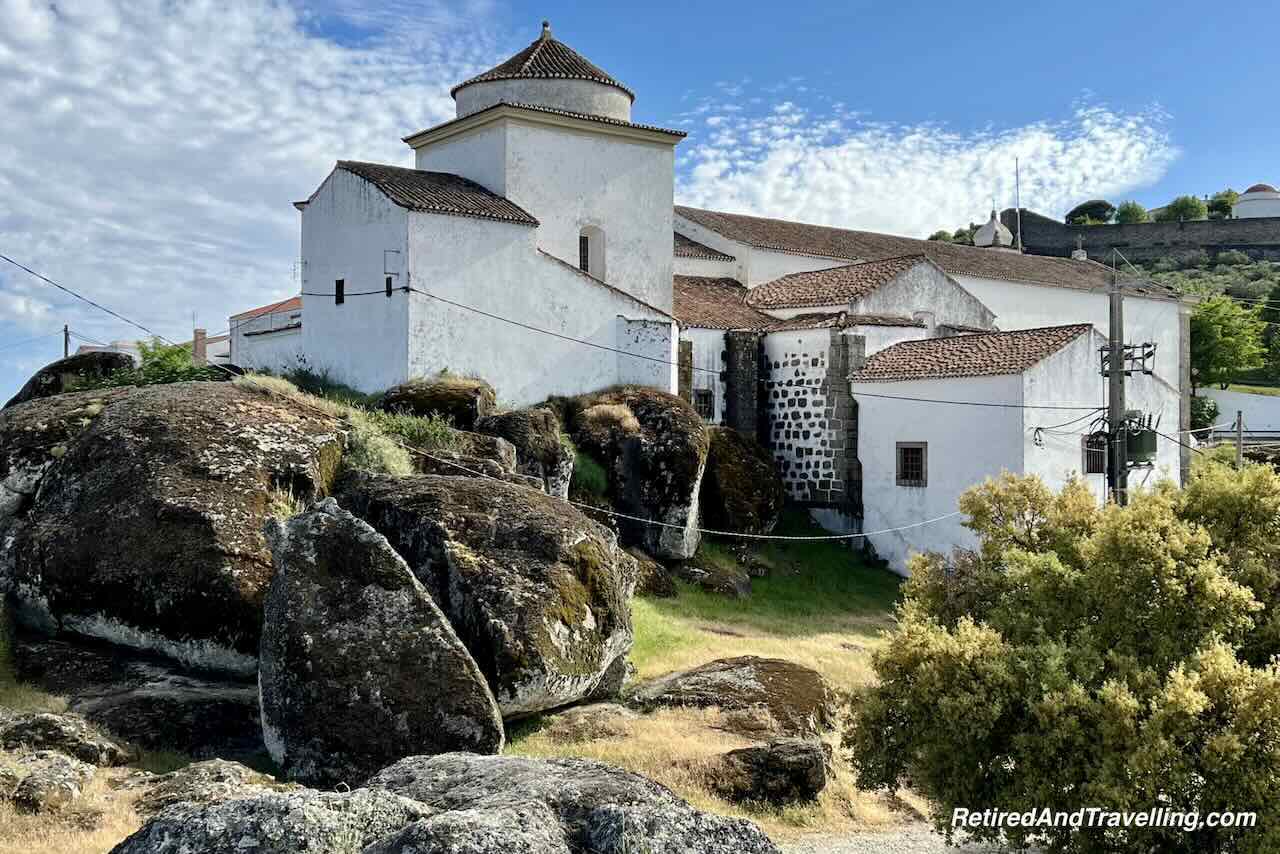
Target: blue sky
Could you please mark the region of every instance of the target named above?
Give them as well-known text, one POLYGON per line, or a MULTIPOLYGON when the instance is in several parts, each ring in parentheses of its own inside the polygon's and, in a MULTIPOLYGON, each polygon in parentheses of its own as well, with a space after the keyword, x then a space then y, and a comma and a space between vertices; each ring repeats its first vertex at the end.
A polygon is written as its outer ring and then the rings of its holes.
MULTIPOLYGON (((496 0, 188 0, 177 5, 163 0, 0 0, 0 114, 12 117, 0 144, 0 249, 175 339, 189 339, 192 319, 216 334, 230 314, 296 291, 297 216, 288 203, 311 192, 339 157, 411 163, 399 136, 450 118, 449 86, 507 57, 536 37, 541 19, 551 19, 555 35, 637 91, 635 119, 685 129, 691 136, 679 147, 677 197, 685 203, 921 236, 983 218, 992 202, 1012 202, 1012 158, 1023 159, 1023 204, 1054 216, 1092 195, 1157 205, 1176 195, 1280 181, 1279 51, 1274 49, 1280 15, 1275 3, 1232 4, 1229 13, 1200 3, 966 5, 927 3, 503 3, 496 0)), ((0 269, 0 400, 12 393, 32 371, 59 354, 61 324, 99 341, 135 337, 135 332, 10 269, 0 269)))

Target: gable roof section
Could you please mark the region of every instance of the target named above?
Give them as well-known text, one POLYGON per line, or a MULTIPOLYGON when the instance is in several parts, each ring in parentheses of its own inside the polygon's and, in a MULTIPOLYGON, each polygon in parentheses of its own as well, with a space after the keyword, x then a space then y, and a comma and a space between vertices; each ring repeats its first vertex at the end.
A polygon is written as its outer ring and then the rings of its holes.
POLYGON ((513 56, 496 66, 457 85, 450 90, 451 97, 467 85, 483 82, 516 79, 551 79, 584 80, 614 87, 626 93, 634 103, 635 95, 631 90, 562 42, 549 36, 549 31, 544 30, 544 35, 513 56))
POLYGON ((728 255, 691 239, 677 232, 673 232, 674 248, 674 256, 678 257, 724 261, 735 261, 734 256, 728 255))
POLYGON ((394 203, 409 210, 494 220, 524 225, 537 226, 539 221, 511 201, 490 191, 470 180, 454 174, 413 169, 373 163, 341 160, 337 162, 337 168, 351 173, 372 183, 394 203))
POLYGON ((231 316, 228 320, 235 321, 242 321, 273 313, 294 311, 302 308, 302 296, 295 296, 285 300, 256 308, 231 316))
POLYGON ((540 248, 537 251, 540 255, 597 285, 615 293, 644 308, 654 312, 670 320, 676 319, 672 314, 637 297, 632 294, 606 282, 570 263, 540 248))
POLYGON ((673 308, 675 316, 682 326, 724 330, 761 329, 768 325, 773 319, 746 304, 747 289, 735 279, 675 275, 673 279, 673 308))
MULTIPOLYGON (((1018 252, 966 246, 892 235, 676 206, 675 213, 725 237, 761 249, 854 261, 861 259, 882 259, 922 253, 949 274, 1045 285, 1083 290, 1105 289, 1110 283, 1111 270, 1098 262, 1023 254, 1018 252)), ((1176 290, 1150 282, 1129 282, 1126 287, 1130 292, 1168 298, 1177 297, 1176 290)))
POLYGON ((884 326, 925 328, 925 322, 906 316, 867 314, 851 314, 844 312, 805 313, 788 319, 774 320, 766 327, 765 332, 779 332, 796 331, 825 328, 837 328, 842 329, 859 326, 884 326))
POLYGON ((1019 374, 1093 329, 1091 324, 1068 325, 1001 332, 983 333, 902 342, 875 353, 862 369, 851 376, 853 382, 879 382, 920 379, 974 377, 1019 374))
POLYGON ((924 255, 918 254, 786 275, 752 289, 746 301, 754 307, 765 309, 793 308, 840 304, 864 295, 887 283, 905 271, 925 261, 924 255))

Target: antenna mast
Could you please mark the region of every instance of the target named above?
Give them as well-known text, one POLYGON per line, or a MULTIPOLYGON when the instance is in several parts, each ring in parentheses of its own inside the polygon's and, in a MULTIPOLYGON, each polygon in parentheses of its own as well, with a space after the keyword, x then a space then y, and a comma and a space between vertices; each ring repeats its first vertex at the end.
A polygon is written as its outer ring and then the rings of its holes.
POLYGON ((1019 159, 1015 156, 1015 202, 1016 224, 1016 248, 1021 252, 1023 248, 1021 228, 1020 175, 1020 170, 1019 159))

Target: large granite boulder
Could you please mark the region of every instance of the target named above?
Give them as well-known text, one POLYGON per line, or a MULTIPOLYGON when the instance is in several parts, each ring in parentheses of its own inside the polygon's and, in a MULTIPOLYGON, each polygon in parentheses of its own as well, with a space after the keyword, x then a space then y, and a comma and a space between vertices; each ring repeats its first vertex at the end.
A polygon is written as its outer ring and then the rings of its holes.
POLYGON ((94 765, 50 749, 25 754, 17 760, 23 776, 9 797, 19 810, 30 813, 47 813, 60 811, 81 797, 95 773, 94 765))
POLYGON ((29 401, 61 394, 83 388, 88 384, 104 379, 116 371, 134 368, 134 360, 130 355, 118 352, 95 351, 70 356, 54 362, 42 368, 33 375, 12 399, 5 404, 5 408, 29 401))
POLYGON ((769 732, 792 736, 816 736, 829 730, 837 722, 839 705, 834 691, 818 672, 790 661, 752 656, 716 660, 688 670, 674 672, 642 684, 632 695, 632 703, 647 710, 663 706, 708 708, 717 707, 747 724, 754 733, 769 732))
POLYGON ((153 815, 175 804, 208 805, 231 799, 279 791, 294 791, 300 788, 293 784, 282 784, 270 775, 256 771, 240 763, 219 759, 213 759, 191 764, 172 772, 159 775, 146 775, 138 782, 128 787, 142 789, 134 805, 141 815, 153 815))
POLYGON ((0 725, 0 748, 11 750, 23 749, 55 751, 94 766, 115 766, 124 764, 136 758, 136 754, 132 749, 97 731, 78 715, 63 713, 26 713, 17 715, 0 725))
POLYGON ((276 567, 266 598, 259 673, 264 740, 273 758, 291 778, 314 784, 356 783, 397 758, 408 755, 463 750, 486 753, 500 751, 504 737, 501 717, 482 673, 435 602, 383 536, 327 498, 286 523, 273 519, 266 529, 276 567))
POLYGON ((183 668, 168 659, 102 643, 86 643, 21 632, 11 639, 12 662, 17 678, 68 700, 68 709, 111 736, 151 750, 174 750, 199 758, 214 756, 254 761, 266 758, 262 742, 256 681, 183 668))
POLYGON ((19 621, 47 632, 68 632, 157 652, 194 666, 254 674, 263 596, 273 568, 261 529, 276 489, 303 499, 325 492, 341 458, 344 436, 336 421, 292 403, 228 383, 183 383, 130 389, 68 394, 27 402, 0 412, 0 585, 15 600, 19 621))
MULTIPOLYGON (((371 790, 382 789, 432 806, 455 821, 475 827, 478 836, 493 832, 483 829, 501 815, 509 822, 521 815, 526 824, 513 839, 531 838, 530 847, 480 847, 476 851, 495 854, 505 851, 570 852, 574 854, 625 854, 640 850, 655 854, 679 854, 694 851, 704 854, 773 854, 778 850, 754 824, 742 819, 727 818, 700 812, 662 786, 630 772, 595 761, 571 759, 546 760, 461 754, 447 754, 433 757, 410 757, 382 770, 365 784, 371 790)), ((376 847, 379 853, 450 850, 443 848, 376 847)), ((441 820, 435 817, 425 820, 428 826, 441 820)), ((466 837, 453 828, 450 835, 466 837)))
POLYGON ((686 559, 693 555, 698 545, 699 494, 709 447, 707 428, 689 403, 676 396, 642 386, 622 386, 602 392, 578 397, 562 403, 573 442, 604 464, 609 474, 608 498, 614 509, 644 521, 622 518, 617 520, 626 542, 640 544, 655 558, 686 559))
POLYGON ((485 380, 447 375, 440 375, 435 377, 414 379, 387 390, 378 407, 390 412, 405 412, 420 416, 439 415, 449 420, 456 429, 473 430, 477 420, 493 413, 496 408, 496 395, 494 390, 485 380))
POLYGON ((633 638, 629 606, 635 583, 634 563, 618 546, 614 535, 564 502, 513 484, 467 478, 423 475, 399 479, 354 472, 341 480, 336 493, 340 503, 386 536, 435 598, 486 676, 505 717, 514 717, 618 693, 633 638))
POLYGON ((519 472, 540 479, 547 493, 558 498, 567 498, 574 465, 574 452, 562 439, 560 422, 555 412, 547 407, 535 407, 491 415, 477 420, 475 427, 476 431, 502 438, 514 446, 519 472))
POLYGON ((709 427, 710 444, 706 468, 700 491, 700 504, 704 526, 712 529, 759 534, 769 533, 777 522, 785 497, 785 489, 771 454, 754 439, 734 429, 725 427, 709 427))
POLYGON ((321 792, 311 789, 277 792, 248 787, 238 794, 212 803, 178 802, 154 815, 144 826, 112 849, 112 854, 208 854, 215 852, 251 852, 255 854, 353 854, 418 820, 430 816, 436 811, 427 805, 381 791, 321 792))
POLYGON ((789 737, 772 740, 766 744, 737 749, 722 755, 712 783, 718 794, 733 802, 769 803, 778 806, 815 800, 827 783, 827 768, 830 762, 829 748, 818 740, 789 737))

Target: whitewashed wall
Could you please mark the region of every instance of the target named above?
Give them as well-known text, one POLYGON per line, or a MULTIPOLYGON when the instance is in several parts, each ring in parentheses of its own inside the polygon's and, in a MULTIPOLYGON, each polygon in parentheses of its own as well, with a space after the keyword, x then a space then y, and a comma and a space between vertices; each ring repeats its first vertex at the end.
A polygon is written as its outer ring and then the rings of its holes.
POLYGON ((710 423, 721 424, 725 414, 725 390, 720 379, 720 372, 726 369, 727 365, 724 356, 726 349, 725 334, 723 330, 687 327, 680 330, 680 339, 692 342, 692 354, 694 370, 692 376, 692 388, 697 389, 708 389, 712 391, 714 400, 713 409, 714 415, 710 423))
POLYGON ((302 212, 303 305, 304 321, 302 340, 308 367, 367 393, 383 390, 407 379, 408 295, 397 291, 390 299, 382 296, 347 296, 344 305, 336 305, 332 296, 336 279, 344 279, 347 294, 384 288, 384 263, 396 273, 395 286, 403 285, 403 267, 407 254, 407 212, 389 201, 376 187, 344 170, 334 170, 302 212), (384 262, 384 250, 397 250, 400 254, 387 254, 384 262), (307 296, 307 291, 324 296, 307 296))
POLYGON ((507 175, 507 126, 505 122, 497 121, 432 143, 415 151, 415 168, 459 175, 475 182, 498 195, 505 195, 507 175))
POLYGON ((281 373, 302 365, 304 349, 303 329, 298 325, 302 323, 302 309, 292 311, 274 312, 244 321, 231 320, 230 347, 230 362, 245 369, 281 373))
MULTIPOLYGON (((870 397, 869 395, 1010 403, 1022 402, 1022 380, 1020 375, 942 380, 920 380, 886 383, 851 383, 851 389, 859 408, 858 456, 862 466, 864 519, 863 530, 874 531, 900 527, 956 511, 957 498, 966 488, 1006 469, 1017 472, 1023 466, 1023 425, 1021 411, 870 397), (927 442, 927 487, 899 487, 896 482, 896 442, 927 442)), ((932 550, 948 552, 954 547, 975 545, 973 534, 961 524, 963 517, 957 516, 900 532, 874 535, 868 539, 894 571, 904 574, 910 554, 932 550)))
POLYGON ((626 378, 652 377, 665 391, 676 391, 676 333, 673 320, 537 251, 534 228, 485 220, 414 212, 409 215, 410 277, 413 287, 537 327, 611 348, 627 349, 666 360, 664 366, 531 331, 414 294, 410 305, 408 374, 425 377, 446 369, 457 374, 482 377, 493 384, 502 402, 515 406, 538 402, 553 394, 566 395, 596 390, 620 382, 620 359, 636 362, 626 378), (619 323, 619 318, 652 322, 642 330, 619 323))
POLYGON ((675 256, 673 260, 673 275, 679 275, 718 278, 735 278, 737 274, 736 261, 731 261, 675 256))
POLYGON ((513 104, 530 104, 626 121, 630 121, 632 100, 626 93, 615 87, 586 80, 538 79, 491 80, 470 84, 457 91, 455 96, 457 117, 462 117, 502 102, 513 104))
POLYGON ((995 318, 993 311, 937 267, 929 263, 922 263, 914 266, 868 294, 851 302, 849 308, 852 313, 914 316, 918 311, 929 315, 929 332, 939 324, 991 328, 995 318))
POLYGON ((1237 411, 1243 412, 1243 420, 1248 430, 1280 430, 1280 396, 1272 396, 1237 392, 1214 387, 1199 389, 1199 395, 1211 398, 1217 402, 1220 410, 1217 421, 1234 423, 1237 411))

